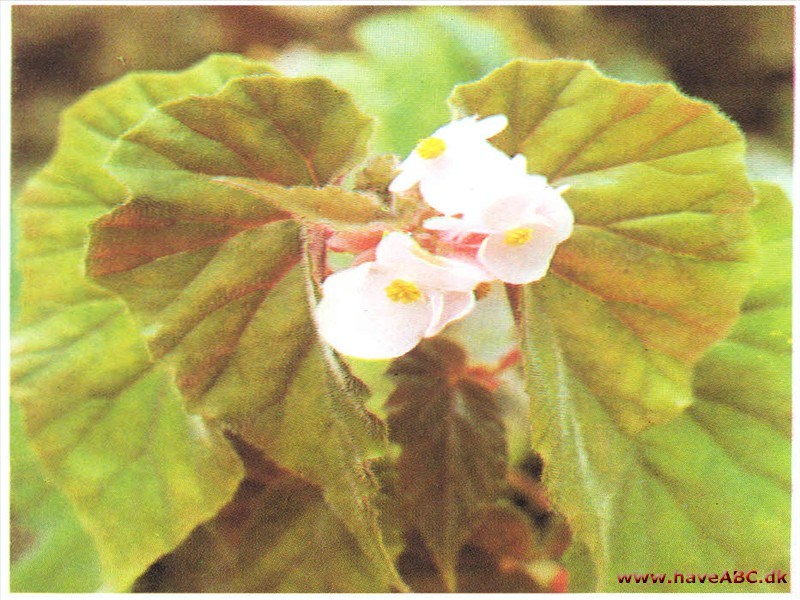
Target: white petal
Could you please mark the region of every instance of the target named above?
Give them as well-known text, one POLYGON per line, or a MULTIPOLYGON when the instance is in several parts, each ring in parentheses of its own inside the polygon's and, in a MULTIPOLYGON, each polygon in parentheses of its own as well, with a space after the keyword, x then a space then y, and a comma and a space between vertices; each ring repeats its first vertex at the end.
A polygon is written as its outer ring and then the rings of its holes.
POLYGON ((430 137, 433 137, 449 141, 471 137, 478 137, 475 132, 477 116, 470 116, 452 121, 438 128, 430 137))
POLYGON ((424 250, 409 235, 398 232, 392 232, 384 237, 376 248, 376 265, 382 272, 397 278, 413 281, 424 288, 452 291, 471 291, 477 284, 490 278, 481 268, 464 262, 434 255, 424 250))
POLYGON ((511 160, 514 167, 522 174, 527 174, 527 157, 523 154, 519 153, 514 155, 511 160))
POLYGON ((415 153, 412 153, 408 158, 399 165, 400 172, 390 184, 388 190, 394 193, 402 192, 407 190, 420 181, 427 171, 429 166, 427 162, 415 153))
POLYGON ((502 191, 502 182, 513 176, 514 168, 509 158, 486 141, 466 143, 449 151, 438 163, 425 174, 420 183, 420 190, 425 201, 436 210, 446 215, 452 215, 477 211, 494 201, 502 191))
POLYGON ((426 229, 436 231, 446 231, 462 233, 466 233, 470 232, 469 225, 462 219, 451 217, 433 217, 423 221, 423 227, 426 229))
POLYGON ((475 298, 473 292, 446 292, 441 294, 436 298, 436 302, 441 303, 441 307, 439 311, 438 318, 434 321, 426 332, 424 337, 431 337, 436 335, 450 323, 465 316, 471 312, 475 305, 475 298))
POLYGON ((521 245, 510 245, 505 242, 505 233, 499 233, 488 236, 482 243, 478 255, 480 260, 487 270, 506 283, 519 284, 529 283, 542 278, 546 273, 558 243, 558 236, 552 228, 541 224, 534 224, 531 240, 521 245))
POLYGON ((465 218, 482 223, 484 227, 497 232, 521 226, 525 223, 540 221, 552 222, 553 226, 565 240, 571 232, 572 222, 571 212, 561 197, 559 191, 547 185, 546 178, 539 175, 516 175, 503 182, 498 199, 486 206, 482 212, 475 215, 465 215, 465 218))
POLYGON ((476 122, 475 127, 483 139, 488 139, 496 135, 507 127, 508 123, 508 120, 506 116, 502 114, 499 114, 490 116, 476 122))
POLYGON ((455 236, 467 234, 488 234, 495 233, 496 229, 488 228, 479 221, 475 220, 470 220, 466 214, 464 218, 446 217, 433 217, 428 219, 423 222, 423 227, 432 231, 437 231, 446 232, 455 236))
POLYGON ((495 202, 485 209, 480 218, 483 225, 493 232, 499 232, 518 227, 535 220, 537 206, 535 197, 529 194, 517 193, 505 197, 495 202))
POLYGON ((556 233, 559 243, 567 239, 572 233, 574 222, 574 215, 571 209, 561 195, 559 190, 551 188, 545 199, 537 208, 537 213, 547 219, 551 224, 556 233))
POLYGON ((482 206, 486 198, 490 196, 490 191, 484 178, 464 175, 470 171, 466 169, 463 173, 456 169, 445 169, 422 179, 420 183, 420 190, 426 203, 436 210, 446 215, 453 215, 468 212, 482 206))
POLYGON ((430 136, 445 141, 445 149, 442 155, 430 160, 423 159, 414 151, 400 165, 400 173, 389 186, 390 192, 403 192, 419 182, 422 196, 432 207, 446 215, 453 215, 474 210, 492 200, 497 181, 503 181, 510 173, 519 171, 519 164, 513 165, 511 159, 486 140, 507 126, 507 118, 503 115, 495 115, 479 121, 474 116, 456 120, 441 127, 430 136))
POLYGON ((448 157, 452 166, 460 170, 471 169, 462 174, 475 177, 478 172, 482 175, 506 176, 515 173, 520 173, 510 157, 487 141, 480 139, 467 139, 464 143, 452 146, 449 150, 448 157))
POLYGON ((315 311, 319 332, 325 341, 342 354, 367 359, 383 359, 401 356, 416 346, 439 314, 434 315, 430 301, 427 297, 411 303, 394 302, 386 295, 386 288, 393 279, 374 270, 374 263, 365 263, 356 267, 338 272, 328 277, 323 284, 323 296, 315 311))
POLYGON ((411 259, 415 265, 421 258, 414 252, 419 246, 410 235, 400 232, 391 232, 384 236, 376 248, 376 262, 382 267, 389 269, 396 265, 404 265, 411 259))

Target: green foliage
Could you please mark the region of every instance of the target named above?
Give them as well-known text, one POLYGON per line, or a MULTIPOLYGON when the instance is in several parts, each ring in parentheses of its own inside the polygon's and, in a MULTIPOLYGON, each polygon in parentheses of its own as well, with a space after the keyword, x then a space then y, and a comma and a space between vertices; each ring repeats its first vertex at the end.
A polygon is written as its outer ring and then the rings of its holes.
POLYGON ((449 120, 449 115, 445 102, 454 85, 475 80, 514 57, 511 46, 499 32, 461 11, 439 7, 420 7, 412 11, 385 13, 362 21, 355 27, 355 39, 364 51, 353 53, 321 54, 309 50, 297 51, 283 57, 276 65, 288 74, 326 76, 349 91, 362 109, 377 118, 378 124, 372 150, 378 152, 393 152, 403 155, 411 151, 417 142, 449 120))
MULTIPOLYGON (((694 385, 698 401, 691 411, 695 419, 705 428, 711 431, 717 443, 740 464, 745 464, 750 472, 766 478, 786 491, 790 491, 791 389, 791 273, 792 207, 778 186, 759 182, 756 186, 759 201, 753 213, 761 242, 758 277, 742 306, 742 315, 727 338, 714 346, 698 365, 694 385)), ((784 523, 788 522, 788 513, 780 514, 784 523)), ((788 530, 779 527, 779 534, 788 535, 788 530)), ((786 542, 776 550, 786 551, 786 542)))
MULTIPOLYGON (((721 404, 717 414, 705 416, 711 419, 725 419, 730 413, 725 407, 732 409, 739 418, 755 419, 769 426, 769 437, 775 431, 788 441, 791 430, 791 358, 791 207, 778 187, 770 184, 758 184, 757 189, 760 200, 753 212, 762 243, 758 266, 758 277, 742 306, 743 314, 726 339, 718 344, 698 365, 694 384, 697 397, 721 404)), ((762 437, 752 432, 751 436, 740 438, 730 451, 746 456, 748 461, 758 461, 768 470, 775 469, 785 477, 788 473, 788 463, 773 460, 763 452, 773 444, 761 444, 762 437)), ((721 434, 730 435, 722 428, 721 434)), ((789 453, 783 453, 785 461, 789 453)))
POLYGON ((772 568, 786 561, 788 490, 751 467, 741 452, 730 454, 726 448, 760 429, 761 441, 779 455, 787 450, 780 439, 741 419, 721 421, 695 416, 709 411, 704 404, 669 422, 692 402, 693 365, 709 345, 725 335, 734 320, 750 279, 753 244, 748 211, 751 195, 741 161, 743 146, 739 132, 710 106, 681 97, 671 86, 623 84, 606 79, 585 64, 570 62, 537 63, 517 61, 476 83, 457 88, 452 101, 462 114, 508 114, 510 126, 496 141, 508 153, 524 152, 532 172, 545 173, 553 184, 570 184, 566 197, 577 216, 574 236, 559 249, 547 279, 512 293, 523 337, 526 378, 532 401, 534 447, 545 458, 545 481, 557 507, 566 514, 593 561, 597 590, 614 589, 618 572, 706 572, 737 561, 772 568))
POLYGON ((402 517, 408 527, 417 529, 433 557, 450 592, 456 590, 456 559, 482 510, 497 499, 504 483, 506 467, 505 433, 497 401, 489 391, 469 377, 466 371, 466 356, 459 346, 444 340, 431 340, 394 362, 388 371, 399 381, 386 406, 392 439, 401 446, 402 452, 397 463, 398 476, 397 493, 401 499, 402 517))
POLYGON ((26 442, 20 409, 16 403, 10 405, 10 442, 11 478, 10 485, 11 521, 11 589, 18 592, 92 592, 100 587, 100 565, 93 542, 80 525, 74 510, 64 495, 47 482, 35 455, 26 442))
POLYGON ((229 56, 216 56, 183 73, 133 74, 87 95, 63 114, 60 144, 51 162, 28 183, 17 203, 21 237, 17 256, 22 278, 18 327, 12 350, 13 393, 24 408, 27 434, 47 473, 72 503, 79 520, 96 544, 102 568, 102 587, 122 591, 157 557, 173 548, 198 524, 213 516, 234 492, 242 473, 236 457, 222 436, 183 411, 166 369, 153 364, 123 302, 84 279, 82 264, 85 251, 86 228, 89 222, 126 199, 125 189, 101 167, 115 139, 145 115, 156 104, 187 94, 212 93, 231 77, 266 72, 262 65, 229 56))
POLYGON ((384 441, 383 425, 362 406, 362 386, 318 340, 311 318, 305 239, 310 236, 288 214, 250 193, 219 184, 219 177, 262 181, 251 184, 261 190, 273 186, 280 209, 300 207, 304 198, 323 198, 316 212, 305 206, 305 214, 344 214, 347 207, 331 207, 336 200, 364 200, 362 195, 314 187, 334 182, 362 159, 371 121, 356 110, 344 92, 319 78, 288 79, 269 76, 237 79, 213 96, 187 98, 160 106, 120 138, 109 159, 109 169, 131 190, 131 200, 94 222, 87 269, 101 284, 121 295, 138 318, 152 354, 173 366, 177 384, 193 411, 236 432, 282 466, 295 470, 322 488, 326 498, 388 581, 395 576, 382 544, 371 499, 376 489, 363 463, 384 441))
POLYGON ((267 202, 271 205, 281 209, 298 219, 328 224, 339 229, 345 229, 373 223, 382 220, 390 220, 393 215, 386 210, 378 197, 347 190, 337 186, 328 186, 321 188, 299 187, 287 188, 260 181, 241 178, 224 178, 216 178, 221 183, 246 192, 267 202))
MULTIPOLYGON (((775 568, 788 569, 790 494, 790 450, 787 418, 792 400, 784 374, 776 381, 763 377, 764 371, 782 363, 788 372, 790 272, 787 260, 790 237, 788 203, 775 186, 759 186, 759 201, 755 214, 762 245, 759 279, 743 305, 744 314, 729 338, 716 345, 698 365, 695 386, 698 401, 682 416, 632 437, 619 428, 591 393, 560 374, 566 370, 558 352, 558 342, 541 319, 536 319, 538 299, 533 288, 525 291, 523 301, 529 361, 542 360, 541 372, 569 393, 533 397, 533 419, 551 418, 538 446, 547 459, 546 482, 558 506, 567 514, 593 562, 597 590, 616 589, 618 573, 674 572, 699 573, 719 571, 722 565, 749 564, 763 573, 775 568), (779 322, 758 330, 750 329, 751 322, 773 311, 783 312, 779 322), (731 380, 718 378, 720 372, 736 375, 736 394, 730 394, 731 380), (551 354, 533 354, 532 343, 557 350, 551 354), (755 397, 765 401, 758 409, 747 402, 755 397), (730 353, 730 345, 744 346, 745 352, 730 353)), ((723 591, 723 585, 705 584, 708 591, 723 591)), ((686 590, 685 586, 664 584, 663 589, 686 590)), ((587 571, 585 555, 576 568, 587 571)), ((542 421, 534 421, 534 429, 542 427, 542 421)))
MULTIPOLYGON (((514 61, 481 81, 456 88, 451 101, 460 114, 507 114, 510 126, 492 141, 509 154, 524 153, 530 172, 545 174, 553 185, 570 185, 565 197, 575 214, 576 226, 572 237, 559 247, 548 276, 525 292, 533 297, 553 340, 545 346, 532 340, 541 361, 562 361, 560 375, 592 395, 626 432, 635 432, 681 413, 691 402, 691 368, 705 349, 724 335, 737 317, 739 305, 749 286, 753 248, 749 210, 753 196, 742 165, 743 142, 737 128, 707 104, 682 97, 672 86, 627 84, 605 78, 586 63, 566 61, 514 61)), ((560 397, 560 383, 532 383, 538 396, 560 397)))
MULTIPOLYGON (((12 589, 15 591, 157 591, 158 592, 562 591, 569 566, 571 591, 618 590, 617 574, 673 571, 707 573, 735 567, 789 570, 791 351, 791 207, 777 187, 759 183, 754 193, 743 172, 743 139, 736 127, 711 106, 680 94, 671 86, 622 83, 602 76, 587 63, 514 61, 472 84, 457 85, 449 100, 457 116, 507 114, 510 126, 491 141, 510 155, 524 153, 530 169, 563 186, 577 223, 572 237, 559 247, 548 276, 524 287, 507 286, 510 312, 498 285, 481 301, 473 321, 449 327, 444 335, 394 361, 343 361, 318 338, 313 317, 321 282, 328 273, 325 239, 341 231, 339 244, 378 236, 383 225, 416 233, 426 209, 417 193, 389 195, 387 187, 397 171, 398 156, 366 156, 371 134, 377 151, 405 152, 449 118, 444 100, 454 85, 480 77, 511 56, 503 36, 459 11, 427 7, 365 20, 355 31, 361 51, 334 55, 298 52, 281 57, 283 70, 330 77, 287 78, 259 63, 218 55, 182 73, 133 74, 89 94, 65 113, 58 150, 49 164, 27 185, 18 203, 20 239, 16 250, 22 278, 12 369, 14 395, 24 410, 12 409, 12 589)), ((719 584, 690 590, 724 591, 719 584)))

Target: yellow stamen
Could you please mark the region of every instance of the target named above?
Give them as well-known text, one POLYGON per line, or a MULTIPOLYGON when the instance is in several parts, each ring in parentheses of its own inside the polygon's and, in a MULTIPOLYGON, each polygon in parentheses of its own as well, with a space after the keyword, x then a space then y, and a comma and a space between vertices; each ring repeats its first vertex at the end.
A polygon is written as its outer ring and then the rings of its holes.
POLYGON ((530 228, 521 227, 506 231, 504 237, 504 242, 509 245, 516 246, 520 246, 525 244, 531 240, 534 231, 530 228))
POLYGON ((430 137, 420 141, 416 148, 416 152, 424 159, 434 159, 440 156, 446 149, 446 143, 442 139, 434 137, 430 137))
POLYGON ((405 280, 395 279, 385 289, 386 295, 394 302, 408 304, 418 301, 422 298, 422 293, 419 287, 413 283, 405 280))

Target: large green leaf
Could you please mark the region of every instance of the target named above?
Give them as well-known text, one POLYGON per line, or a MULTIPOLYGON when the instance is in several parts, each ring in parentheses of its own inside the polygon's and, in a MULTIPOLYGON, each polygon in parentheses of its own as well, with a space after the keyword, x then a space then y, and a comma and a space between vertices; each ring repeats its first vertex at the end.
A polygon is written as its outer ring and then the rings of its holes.
POLYGON ((398 475, 397 489, 403 518, 408 527, 418 530, 440 571, 449 591, 456 590, 456 563, 459 552, 469 536, 481 511, 496 500, 504 484, 507 465, 505 434, 499 404, 491 392, 468 377, 465 353, 458 345, 443 339, 435 339, 422 344, 407 355, 394 361, 389 370, 399 383, 386 404, 391 437, 403 449, 397 463, 398 475))
MULTIPOLYGON (((263 593, 268 592, 343 593, 390 592, 383 571, 364 555, 361 547, 352 534, 326 502, 320 490, 303 478, 259 460, 257 471, 243 482, 233 500, 211 521, 201 526, 175 551, 157 563, 137 584, 136 591, 161 592, 263 593)), ((255 461, 245 455, 251 469, 255 461)))
MULTIPOLYGON (((509 154, 524 153, 531 172, 545 174, 553 185, 570 185, 564 195, 576 216, 574 235, 559 247, 548 276, 526 290, 549 327, 564 369, 560 375, 595 398, 624 431, 634 432, 677 415, 692 403, 691 368, 710 344, 724 336, 738 315, 738 309, 751 281, 752 229, 749 212, 753 197, 742 163, 743 139, 736 127, 709 105, 683 96, 667 84, 638 85, 605 78, 587 63, 572 61, 515 61, 478 82, 457 87, 451 100, 459 114, 507 114, 510 126, 492 141, 509 154)), ((557 381, 532 382, 532 388, 550 388, 544 396, 563 395, 557 381)))
MULTIPOLYGON (((545 480, 557 508, 565 514, 593 560, 598 590, 616 586, 616 575, 630 572, 715 571, 736 563, 770 570, 786 557, 785 530, 779 523, 789 504, 785 488, 725 451, 717 442, 719 427, 707 431, 692 412, 668 422, 692 403, 692 367, 709 345, 727 334, 750 283, 754 245, 749 212, 752 194, 742 165, 743 141, 737 129, 711 106, 682 96, 671 86, 626 84, 607 79, 585 63, 562 61, 547 63, 516 61, 475 84, 458 87, 452 100, 460 114, 506 114, 511 124, 495 141, 507 153, 524 152, 532 172, 545 174, 553 185, 570 184, 565 196, 576 216, 576 231, 555 255, 550 275, 538 283, 511 290, 521 328, 527 388, 532 400, 533 446, 545 458, 545 480)), ((738 419, 738 428, 746 438, 749 425, 738 419)))
POLYGON ((21 411, 13 401, 10 408, 10 449, 11 477, 10 482, 11 540, 10 591, 15 592, 93 592, 101 585, 99 560, 92 540, 80 525, 74 510, 64 495, 47 482, 35 454, 28 446, 23 427, 21 411))
POLYGON ((79 519, 98 547, 104 589, 124 590, 151 562, 177 545, 199 523, 209 519, 232 496, 242 475, 239 460, 224 438, 196 417, 185 414, 167 371, 152 364, 143 341, 122 301, 84 279, 83 266, 88 223, 125 200, 127 190, 101 167, 115 139, 158 104, 184 95, 212 93, 232 77, 268 72, 264 65, 220 54, 182 73, 134 73, 87 95, 64 113, 59 146, 51 162, 26 185, 17 205, 21 234, 17 257, 23 279, 20 297, 19 331, 13 340, 13 393, 24 408, 27 432, 48 474, 74 505, 79 519))
POLYGON ((244 179, 301 190, 337 181, 362 158, 372 122, 355 108, 344 92, 320 78, 255 77, 238 79, 213 96, 193 97, 163 105, 118 140, 108 167, 131 190, 131 200, 94 222, 87 269, 101 284, 123 296, 139 320, 153 356, 172 364, 177 383, 192 411, 232 429, 284 467, 295 470, 323 489, 325 497, 387 579, 395 576, 381 541, 370 499, 376 489, 363 462, 385 442, 382 424, 362 406, 363 387, 318 340, 311 316, 311 275, 304 246, 315 256, 318 241, 285 213, 252 194, 220 184, 219 177, 244 179))
POLYGON ((356 24, 354 35, 363 52, 323 54, 308 50, 295 50, 279 59, 276 64, 284 73, 300 75, 323 75, 350 91, 361 108, 379 119, 373 148, 379 152, 393 152, 403 155, 411 151, 419 139, 427 136, 450 117, 445 102, 455 84, 475 80, 513 57, 513 51, 505 38, 494 29, 462 11, 449 7, 420 7, 416 9, 380 14, 356 24))
MULTIPOLYGON (((540 433, 537 447, 547 459, 546 480, 558 508, 568 515, 581 544, 587 546, 599 590, 618 589, 634 591, 634 585, 617 584, 617 574, 667 573, 667 583, 646 588, 691 591, 743 591, 742 586, 670 584, 673 573, 720 573, 733 568, 757 569, 762 576, 777 568, 788 571, 790 506, 790 345, 790 207, 776 186, 758 186, 760 200, 754 212, 763 244, 758 281, 743 305, 743 314, 729 338, 717 344, 698 365, 695 388, 698 400, 684 415, 631 437, 621 430, 598 400, 570 375, 556 336, 532 285, 522 297, 528 368, 555 387, 534 396, 534 429, 540 433)), ((786 590, 775 585, 747 585, 745 589, 786 590)))

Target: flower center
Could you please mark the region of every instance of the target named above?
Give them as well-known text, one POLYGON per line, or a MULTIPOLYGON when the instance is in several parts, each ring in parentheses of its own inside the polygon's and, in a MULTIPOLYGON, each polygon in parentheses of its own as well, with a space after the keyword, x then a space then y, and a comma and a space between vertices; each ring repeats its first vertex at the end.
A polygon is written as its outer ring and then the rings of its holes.
POLYGON ((418 301, 422 298, 422 293, 419 287, 415 284, 406 280, 394 279, 385 289, 386 295, 394 302, 408 304, 418 301))
POLYGON ((507 245, 516 246, 520 246, 525 244, 531 240, 534 231, 530 228, 524 227, 520 227, 506 231, 504 237, 504 241, 507 245))
POLYGON ((442 139, 434 137, 430 137, 420 141, 416 148, 416 152, 424 159, 434 159, 440 156, 446 149, 446 143, 442 139))

